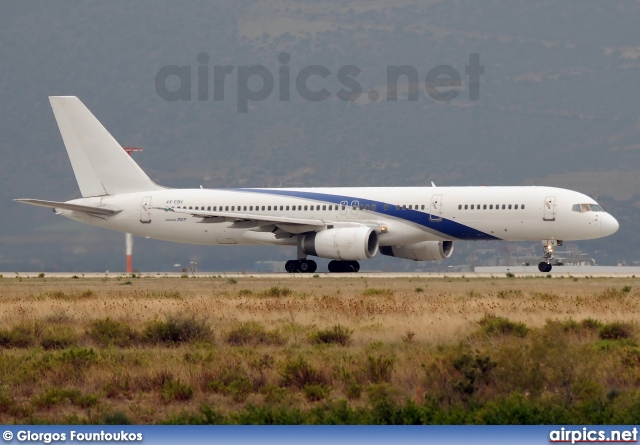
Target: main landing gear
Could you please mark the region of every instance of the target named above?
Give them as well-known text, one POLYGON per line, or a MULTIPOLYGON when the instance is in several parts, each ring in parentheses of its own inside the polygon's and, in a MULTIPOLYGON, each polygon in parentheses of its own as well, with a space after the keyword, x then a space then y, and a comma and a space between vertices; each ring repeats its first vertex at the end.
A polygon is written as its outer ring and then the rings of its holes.
POLYGON ((334 273, 345 273, 352 272, 354 273, 360 271, 360 264, 356 261, 340 261, 334 260, 328 263, 328 268, 329 272, 334 273))
MULTIPOLYGON (((290 260, 285 263, 285 270, 289 273, 313 273, 317 270, 317 266, 316 262, 312 260, 301 259, 299 260, 290 260)), ((360 264, 356 261, 341 261, 333 260, 328 265, 328 270, 332 273, 354 273, 360 271, 360 264)))
MULTIPOLYGON (((543 244, 543 252, 542 261, 539 263, 538 268, 540 272, 549 272, 552 270, 553 250, 554 245, 562 246, 562 240, 547 240, 542 242, 543 244)), ((556 263, 559 265, 561 263, 556 263)))
POLYGON ((300 260, 290 260, 286 262, 285 266, 285 270, 290 273, 296 273, 294 272, 303 273, 314 273, 317 269, 317 265, 315 261, 311 260, 302 259, 300 260))

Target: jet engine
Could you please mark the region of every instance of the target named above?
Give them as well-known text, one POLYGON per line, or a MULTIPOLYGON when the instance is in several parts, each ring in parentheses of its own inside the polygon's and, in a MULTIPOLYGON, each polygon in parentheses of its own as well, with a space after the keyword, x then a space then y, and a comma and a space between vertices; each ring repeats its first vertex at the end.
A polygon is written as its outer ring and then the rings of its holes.
POLYGON ((453 241, 424 241, 418 243, 396 246, 384 246, 380 247, 380 253, 384 255, 418 261, 439 261, 450 257, 453 251, 453 241))
POLYGON ((373 257, 378 251, 378 233, 369 227, 346 227, 342 228, 329 229, 309 234, 304 235, 302 242, 302 249, 305 254, 326 258, 340 260, 361 260, 373 257))

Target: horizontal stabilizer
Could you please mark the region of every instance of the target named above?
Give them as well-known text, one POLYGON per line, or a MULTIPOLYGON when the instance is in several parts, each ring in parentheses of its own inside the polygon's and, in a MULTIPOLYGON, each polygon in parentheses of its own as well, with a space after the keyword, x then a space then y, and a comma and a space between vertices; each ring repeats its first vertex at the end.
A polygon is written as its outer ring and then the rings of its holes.
POLYGON ((68 203, 33 199, 15 199, 13 201, 27 204, 57 209, 61 209, 95 214, 108 215, 114 215, 122 211, 121 209, 116 209, 105 207, 98 207, 68 203))

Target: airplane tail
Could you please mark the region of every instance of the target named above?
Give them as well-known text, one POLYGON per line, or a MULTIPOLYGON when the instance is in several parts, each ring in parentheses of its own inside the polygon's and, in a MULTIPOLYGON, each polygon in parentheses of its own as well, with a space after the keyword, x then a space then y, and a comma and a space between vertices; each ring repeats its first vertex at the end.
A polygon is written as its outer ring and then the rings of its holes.
POLYGON ((123 149, 120 145, 76 96, 49 96, 50 102, 79 186, 82 196, 87 197, 110 195, 133 192, 157 190, 162 188, 154 183, 123 149))

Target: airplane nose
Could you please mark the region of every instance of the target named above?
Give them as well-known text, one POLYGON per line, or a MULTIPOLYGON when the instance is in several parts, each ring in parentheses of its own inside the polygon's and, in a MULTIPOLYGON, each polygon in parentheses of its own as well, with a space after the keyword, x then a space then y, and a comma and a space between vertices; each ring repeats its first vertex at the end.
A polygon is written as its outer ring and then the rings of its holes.
POLYGON ((614 217, 607 213, 603 215, 600 221, 601 233, 606 236, 610 235, 614 233, 618 230, 619 226, 618 221, 614 217))

